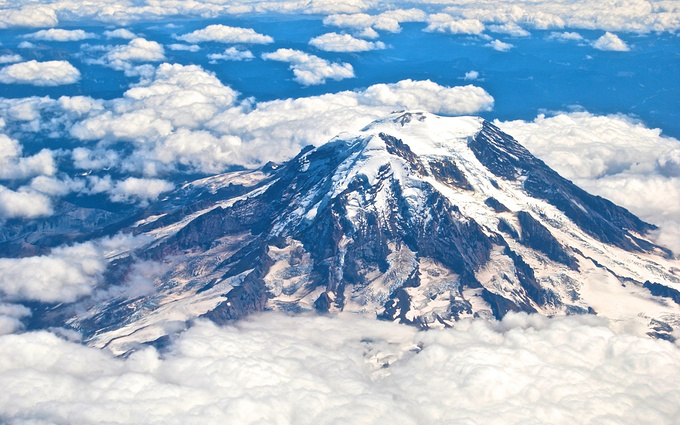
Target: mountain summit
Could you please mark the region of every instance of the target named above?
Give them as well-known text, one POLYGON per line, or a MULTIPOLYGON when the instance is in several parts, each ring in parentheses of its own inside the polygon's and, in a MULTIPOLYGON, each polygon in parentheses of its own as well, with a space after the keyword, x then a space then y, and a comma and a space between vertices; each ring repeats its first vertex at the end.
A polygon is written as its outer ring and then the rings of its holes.
POLYGON ((680 322, 680 263, 665 249, 650 242, 646 235, 655 228, 607 200, 587 193, 563 178, 488 121, 473 117, 441 117, 423 112, 396 112, 355 133, 343 133, 317 148, 309 147, 283 165, 269 164, 259 170, 228 173, 188 183, 164 202, 153 206, 125 231, 154 237, 151 243, 110 263, 106 285, 112 286, 128 279, 137 264, 158 264, 153 275, 154 291, 139 297, 121 296, 103 301, 90 298, 43 312, 44 323, 60 318, 85 333, 91 344, 125 352, 140 342, 158 341, 194 317, 207 317, 221 324, 263 310, 335 312, 345 310, 424 327, 448 326, 465 317, 501 318, 508 311, 536 312, 544 315, 597 314, 616 320, 632 319, 649 327, 650 335, 671 339, 680 322))

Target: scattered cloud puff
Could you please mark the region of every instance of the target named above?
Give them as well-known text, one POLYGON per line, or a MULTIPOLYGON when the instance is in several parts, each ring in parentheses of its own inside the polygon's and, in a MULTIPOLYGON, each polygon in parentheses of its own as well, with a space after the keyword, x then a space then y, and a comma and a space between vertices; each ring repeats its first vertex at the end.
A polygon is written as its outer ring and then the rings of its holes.
POLYGON ((56 167, 54 157, 54 152, 47 149, 43 149, 37 154, 27 157, 21 157, 22 148, 19 142, 3 134, 0 134, 0 180, 24 179, 30 177, 38 175, 53 175, 56 171, 56 167))
POLYGON ((463 79, 467 81, 473 81, 479 79, 479 72, 477 71, 472 70, 470 71, 465 73, 463 79))
POLYGON ((192 45, 186 44, 180 44, 174 43, 176 44, 171 44, 167 46, 170 50, 177 51, 185 51, 196 52, 201 50, 200 46, 193 44, 192 45))
POLYGON ((122 28, 118 28, 120 29, 110 30, 104 31, 103 35, 108 39, 114 38, 127 39, 131 40, 139 37, 128 29, 122 28))
POLYGON ((123 70, 129 69, 132 67, 131 63, 136 62, 157 62, 165 60, 165 52, 162 45, 154 41, 147 40, 143 38, 134 38, 126 45, 115 46, 110 48, 103 58, 106 63, 116 69, 123 70))
POLYGON ((321 35, 310 40, 309 44, 323 51, 338 52, 359 52, 383 49, 385 49, 385 44, 379 41, 375 42, 368 41, 356 38, 348 34, 340 34, 333 32, 321 35))
POLYGON ((143 206, 148 205, 149 201, 157 200, 160 194, 173 190, 175 185, 167 181, 160 179, 129 177, 120 181, 112 181, 109 175, 103 178, 93 177, 90 179, 91 187, 91 193, 107 193, 113 202, 130 202, 139 203, 143 206))
POLYGON ((10 423, 60 423, 99 424, 115 417, 118 424, 258 423, 307 424, 368 423, 431 424, 462 423, 495 425, 524 422, 529 416, 537 423, 565 424, 610 422, 619 424, 674 423, 679 414, 680 350, 671 343, 612 332, 605 323, 590 315, 550 319, 511 313, 501 322, 489 323, 481 320, 462 322, 454 329, 419 331, 408 326, 345 315, 335 317, 289 316, 269 313, 223 328, 202 320, 180 335, 163 354, 150 346, 123 358, 115 358, 108 352, 65 340, 45 331, 0 336, 0 387, 13 389, 0 399, 4 419, 10 423))
POLYGON ((295 49, 281 48, 274 52, 262 54, 262 58, 266 60, 271 60, 291 63, 290 67, 293 71, 294 75, 294 80, 304 86, 324 84, 327 79, 340 80, 355 77, 354 70, 351 64, 347 63, 332 63, 315 55, 311 55, 295 49))
POLYGON ((396 9, 386 11, 375 15, 371 15, 364 13, 342 14, 334 14, 324 18, 323 23, 328 26, 334 26, 342 28, 349 28, 357 30, 369 35, 367 38, 376 38, 377 34, 374 30, 378 30, 396 33, 401 31, 400 23, 407 22, 424 22, 427 16, 426 13, 418 9, 396 9))
POLYGON ((190 43, 208 42, 208 41, 232 44, 269 44, 274 42, 273 38, 267 35, 260 34, 249 28, 234 27, 218 24, 214 24, 202 29, 194 31, 190 33, 175 37, 178 39, 190 43))
POLYGON ((48 216, 53 213, 52 203, 49 197, 31 190, 23 188, 15 191, 0 185, 0 220, 16 218, 34 218, 48 216))
POLYGON ((658 242, 680 253, 680 164, 680 140, 662 136, 660 130, 647 128, 639 122, 624 116, 598 116, 583 112, 546 117, 542 115, 531 122, 515 121, 498 123, 502 129, 512 135, 536 155, 561 174, 589 192, 599 195, 627 208, 644 219, 660 226, 661 230, 657 236, 658 242))
POLYGON ((28 41, 23 41, 19 43, 17 47, 21 49, 32 49, 36 47, 36 45, 35 44, 28 41))
POLYGON ((491 25, 487 28, 491 31, 497 33, 507 34, 513 37, 527 37, 532 34, 514 22, 509 22, 502 25, 491 25))
POLYGON ((49 29, 45 30, 41 30, 37 32, 25 35, 24 37, 35 40, 64 42, 71 41, 79 41, 96 37, 96 35, 80 29, 75 30, 55 29, 49 29))
POLYGON ((445 13, 436 13, 428 16, 428 24, 424 31, 429 32, 434 32, 454 34, 472 34, 477 35, 482 33, 485 29, 484 23, 476 19, 463 19, 455 17, 445 13))
POLYGON ((223 53, 217 54, 209 54, 208 57, 213 62, 220 60, 233 61, 238 61, 251 60, 255 57, 251 51, 246 49, 239 49, 235 47, 228 47, 223 53))
POLYGON ((629 51, 630 49, 628 45, 616 35, 607 31, 605 34, 593 42, 592 45, 595 49, 606 51, 629 51))
POLYGON ((0 55, 0 64, 14 63, 23 61, 23 59, 20 55, 16 54, 8 54, 4 55, 0 55))
POLYGON ((497 39, 494 40, 486 44, 485 46, 490 47, 497 51, 503 52, 507 52, 515 46, 511 44, 503 42, 497 39))
POLYGON ((0 68, 0 83, 9 84, 28 84, 38 86, 54 86, 72 84, 78 82, 81 77, 80 72, 67 61, 53 61, 39 62, 35 60, 18 63, 0 68))
POLYGON ((579 33, 575 32, 551 32, 548 38, 552 40, 556 40, 561 42, 576 41, 582 41, 583 37, 579 33))
POLYGON ((31 310, 20 304, 16 304, 0 303, 0 335, 5 335, 18 332, 24 329, 24 325, 21 320, 32 315, 31 310))

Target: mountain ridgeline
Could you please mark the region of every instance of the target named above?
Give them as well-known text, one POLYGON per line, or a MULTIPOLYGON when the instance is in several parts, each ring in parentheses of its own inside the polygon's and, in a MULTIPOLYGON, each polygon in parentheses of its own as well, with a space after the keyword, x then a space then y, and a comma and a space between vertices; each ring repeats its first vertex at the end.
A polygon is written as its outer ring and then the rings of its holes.
POLYGON ((152 236, 153 242, 111 262, 104 287, 126 282, 138 262, 161 263, 152 293, 141 297, 100 300, 87 299, 44 312, 43 323, 62 319, 85 334, 93 345, 114 347, 114 351, 124 352, 139 342, 158 341, 171 331, 168 322, 186 322, 200 316, 223 324, 262 310, 313 311, 323 314, 346 310, 423 327, 449 326, 466 317, 500 318, 510 310, 550 315, 573 314, 600 314, 610 318, 643 321, 651 335, 669 339, 680 324, 680 307, 676 295, 680 291, 680 264, 667 249, 654 244, 646 237, 655 227, 607 200, 587 193, 562 177, 493 124, 475 117, 445 118, 422 112, 399 112, 375 122, 356 133, 344 133, 317 148, 309 147, 288 162, 268 165, 259 170, 219 175, 187 184, 163 202, 154 205, 132 224, 108 228, 152 236))

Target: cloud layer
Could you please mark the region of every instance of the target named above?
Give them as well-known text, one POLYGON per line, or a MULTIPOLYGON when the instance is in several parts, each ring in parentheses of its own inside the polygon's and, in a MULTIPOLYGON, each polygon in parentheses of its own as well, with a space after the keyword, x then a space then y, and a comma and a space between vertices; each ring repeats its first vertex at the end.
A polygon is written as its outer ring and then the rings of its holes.
POLYGON ((364 30, 399 32, 401 22, 425 21, 427 14, 446 13, 458 20, 468 19, 495 25, 516 24, 521 28, 553 29, 562 28, 576 28, 639 32, 667 31, 672 32, 680 29, 680 10, 673 1, 624 0, 564 0, 559 2, 547 0, 518 0, 500 3, 495 0, 464 1, 426 0, 386 2, 374 0, 317 0, 310 2, 287 0, 256 2, 250 0, 214 1, 210 0, 182 1, 175 0, 163 2, 162 6, 151 0, 144 0, 133 3, 123 0, 94 0, 85 4, 68 0, 16 0, 4 6, 0 19, 0 28, 13 27, 54 27, 61 21, 94 20, 123 25, 132 21, 177 16, 190 16, 206 18, 252 13, 319 14, 328 15, 327 25, 364 30))
POLYGON ((208 322, 199 322, 181 335, 163 355, 148 347, 120 360, 105 352, 66 341, 46 332, 0 336, 0 386, 13 389, 0 395, 3 420, 10 423, 100 423, 114 419, 120 424, 194 424, 204 423, 253 424, 257 423, 298 424, 376 423, 427 424, 463 423, 470 424, 547 423, 555 424, 592 423, 640 424, 651 421, 661 425, 674 423, 679 414, 680 349, 667 342, 613 333, 604 323, 590 316, 550 319, 512 314, 498 324, 481 321, 459 323, 458 329, 422 332, 402 325, 343 315, 336 317, 289 317, 276 314, 265 314, 232 327, 219 328, 208 322))

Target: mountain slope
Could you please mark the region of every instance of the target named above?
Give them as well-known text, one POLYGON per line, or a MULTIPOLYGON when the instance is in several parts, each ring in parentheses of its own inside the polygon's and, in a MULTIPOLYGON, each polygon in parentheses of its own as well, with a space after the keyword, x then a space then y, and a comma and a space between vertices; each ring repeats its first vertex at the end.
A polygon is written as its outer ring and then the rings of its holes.
POLYGON ((130 279, 136 264, 157 264, 153 293, 132 299, 120 297, 105 301, 88 299, 44 313, 43 323, 62 319, 86 334, 92 344, 124 352, 140 342, 159 341, 194 317, 206 317, 223 323, 263 309, 329 312, 347 310, 424 327, 452 325, 458 319, 475 316, 500 318, 508 311, 536 312, 546 315, 598 313, 616 320, 634 320, 649 328, 650 335, 671 339, 680 322, 680 263, 666 249, 654 245, 644 235, 655 228, 603 198, 590 195, 563 178, 490 123, 475 117, 446 118, 419 112, 394 113, 354 134, 342 134, 318 148, 308 148, 283 165, 213 177, 185 185, 167 201, 166 211, 137 222, 126 231, 153 236, 154 242, 111 263, 106 285, 117 285, 130 279))

